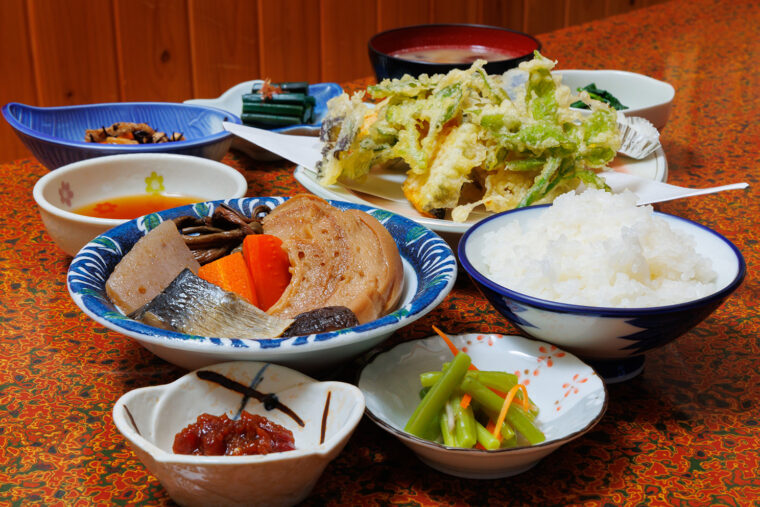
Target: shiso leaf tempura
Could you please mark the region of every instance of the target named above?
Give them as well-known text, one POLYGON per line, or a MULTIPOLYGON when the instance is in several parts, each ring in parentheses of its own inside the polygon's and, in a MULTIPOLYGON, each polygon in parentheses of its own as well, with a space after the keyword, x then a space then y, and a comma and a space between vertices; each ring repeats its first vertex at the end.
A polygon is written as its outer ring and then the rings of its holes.
POLYGON ((408 433, 427 440, 438 441, 449 447, 470 448, 476 447, 487 450, 518 446, 524 444, 532 445, 545 441, 545 436, 535 424, 538 408, 528 396, 525 386, 518 383, 516 375, 494 371, 480 371, 473 365, 469 356, 458 350, 448 337, 434 326, 434 330, 443 338, 454 355, 454 359, 448 363, 443 363, 441 371, 421 373, 420 378, 422 386, 421 399, 404 428, 408 433))
POLYGON ((505 91, 503 76, 485 74, 483 60, 478 60, 467 70, 453 70, 447 74, 425 75, 383 81, 351 96, 344 94, 329 101, 321 136, 325 146, 319 168, 319 182, 327 187, 342 178, 360 180, 374 167, 406 169, 403 193, 420 213, 441 218, 450 210, 453 221, 464 222, 475 207, 482 205, 489 211, 497 212, 538 203, 550 202, 558 195, 578 187, 581 183, 594 188, 608 188, 597 173, 614 158, 621 142, 616 111, 604 103, 584 97, 593 111, 586 117, 571 109, 572 93, 551 71, 555 63, 536 52, 532 61, 521 63, 519 69, 527 75, 527 81, 511 99, 505 91), (365 94, 378 103, 373 106, 364 102, 365 94))

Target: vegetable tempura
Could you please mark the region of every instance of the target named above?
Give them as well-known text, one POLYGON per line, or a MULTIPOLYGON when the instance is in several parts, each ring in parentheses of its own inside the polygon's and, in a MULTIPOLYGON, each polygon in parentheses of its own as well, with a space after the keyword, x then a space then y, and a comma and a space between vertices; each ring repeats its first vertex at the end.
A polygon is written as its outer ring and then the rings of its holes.
POLYGON ((447 74, 386 80, 367 89, 370 98, 380 101, 374 106, 363 102, 364 92, 336 97, 328 103, 329 111, 322 128, 322 140, 326 142, 319 168, 319 182, 327 187, 342 178, 361 179, 374 167, 386 167, 403 162, 408 170, 403 190, 406 197, 421 214, 442 218, 449 209, 454 221, 463 222, 475 207, 482 204, 489 211, 497 212, 538 203, 551 202, 554 197, 577 187, 580 183, 597 188, 607 187, 596 173, 614 158, 621 141, 614 110, 607 105, 582 95, 593 110, 586 118, 570 109, 571 90, 549 72, 556 64, 536 52, 534 59, 520 64, 519 69, 527 74, 527 80, 511 100, 503 88, 503 76, 487 75, 480 59, 468 70, 453 70, 447 74))

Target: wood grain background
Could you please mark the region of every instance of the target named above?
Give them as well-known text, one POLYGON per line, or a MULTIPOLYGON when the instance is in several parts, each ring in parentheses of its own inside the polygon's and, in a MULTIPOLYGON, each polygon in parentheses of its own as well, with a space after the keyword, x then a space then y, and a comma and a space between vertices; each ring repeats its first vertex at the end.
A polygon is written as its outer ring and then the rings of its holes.
MULTIPOLYGON (((180 102, 187 99, 215 97, 231 86, 245 80, 268 77, 276 81, 341 82, 372 75, 365 43, 376 32, 400 26, 437 22, 475 23, 507 27, 535 35, 658 3, 663 0, 155 0, 0 0, 0 103, 17 102, 41 106, 55 106, 98 102, 151 100, 180 102)), ((0 162, 30 156, 4 120, 0 122, 0 162)))

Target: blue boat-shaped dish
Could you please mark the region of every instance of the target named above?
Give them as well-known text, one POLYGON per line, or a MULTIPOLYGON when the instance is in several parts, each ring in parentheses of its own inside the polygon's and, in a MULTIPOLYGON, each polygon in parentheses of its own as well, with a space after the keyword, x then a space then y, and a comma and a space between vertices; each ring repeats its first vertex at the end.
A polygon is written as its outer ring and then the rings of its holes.
POLYGON ((232 141, 232 135, 223 128, 222 122, 242 123, 239 117, 226 111, 206 106, 163 102, 133 102, 129 103, 107 103, 57 107, 36 107, 18 103, 8 103, 2 109, 2 114, 26 146, 38 160, 50 170, 85 159, 109 155, 133 153, 171 153, 198 156, 218 161, 226 154, 232 141), (156 130, 170 134, 177 132, 184 134, 185 140, 156 144, 123 145, 85 142, 85 131, 111 125, 118 122, 129 122, 144 123, 156 130))

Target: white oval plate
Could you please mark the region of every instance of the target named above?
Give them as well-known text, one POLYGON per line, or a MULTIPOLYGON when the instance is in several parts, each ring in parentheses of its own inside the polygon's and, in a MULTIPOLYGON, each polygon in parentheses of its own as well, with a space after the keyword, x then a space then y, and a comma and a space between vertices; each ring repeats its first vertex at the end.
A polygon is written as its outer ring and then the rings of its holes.
MULTIPOLYGON (((406 176, 404 172, 384 171, 377 171, 368 175, 366 180, 360 184, 352 184, 351 188, 340 182, 328 187, 322 186, 317 180, 316 173, 298 165, 294 174, 295 179, 311 192, 325 199, 340 200, 381 208, 401 215, 425 226, 438 233, 463 234, 473 224, 486 217, 491 216, 492 212, 476 211, 471 213, 467 221, 461 223, 450 220, 426 217, 417 212, 403 194, 401 186, 406 176), (361 191, 362 187, 371 188, 371 193, 361 191)), ((627 173, 660 182, 666 182, 668 173, 668 164, 661 145, 654 153, 641 161, 619 155, 610 165, 611 170, 627 173)))

